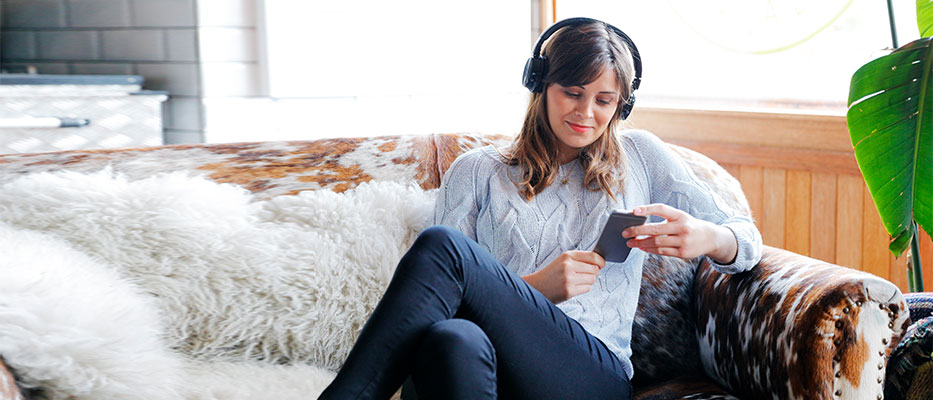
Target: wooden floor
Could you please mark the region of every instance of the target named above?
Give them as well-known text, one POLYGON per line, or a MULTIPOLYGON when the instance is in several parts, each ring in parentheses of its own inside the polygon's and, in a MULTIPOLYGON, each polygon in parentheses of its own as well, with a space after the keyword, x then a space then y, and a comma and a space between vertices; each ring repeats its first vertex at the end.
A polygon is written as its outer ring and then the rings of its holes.
MULTIPOLYGON (((740 181, 748 199, 765 244, 786 249, 815 258, 869 272, 894 282, 906 293, 907 289, 907 256, 895 259, 887 249, 889 239, 855 161, 844 117, 753 112, 680 110, 652 108, 640 108, 632 117, 627 126, 652 131, 664 140, 696 150, 714 159, 740 181)), ((933 240, 921 230, 921 259, 924 266, 924 282, 926 291, 933 291, 933 240)))

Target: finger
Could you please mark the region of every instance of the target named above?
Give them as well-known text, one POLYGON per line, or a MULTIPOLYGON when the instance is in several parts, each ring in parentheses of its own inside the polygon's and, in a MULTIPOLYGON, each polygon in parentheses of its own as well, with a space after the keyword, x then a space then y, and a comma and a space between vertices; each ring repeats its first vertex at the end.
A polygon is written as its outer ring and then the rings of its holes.
POLYGON ((599 274, 601 267, 589 263, 579 262, 571 268, 574 275, 578 275, 595 276, 599 274))
POLYGON ((623 238, 632 238, 643 235, 655 236, 660 235, 667 235, 676 234, 679 224, 673 224, 666 220, 665 222, 651 223, 630 227, 623 231, 623 238))
POLYGON ((589 286, 594 284, 597 278, 597 275, 591 274, 579 274, 574 276, 576 278, 568 282, 569 285, 574 286, 582 286, 584 285, 589 286))
POLYGON ((567 252, 570 257, 575 260, 581 262, 594 265, 602 269, 605 265, 605 261, 603 257, 596 253, 591 251, 585 251, 575 250, 567 252))
POLYGON ((682 247, 684 243, 682 236, 672 235, 662 235, 660 236, 653 236, 642 239, 632 239, 627 241, 628 246, 640 248, 645 247, 682 247))
POLYGON ((665 204, 657 203, 653 203, 653 204, 638 206, 633 209, 633 214, 642 216, 655 215, 668 220, 675 220, 681 218, 685 213, 680 210, 665 204))
POLYGON ((645 252, 664 256, 668 256, 682 258, 681 254, 681 249, 672 247, 639 247, 639 250, 645 251, 645 252))
POLYGON ((571 286, 578 286, 576 287, 585 286, 591 286, 595 283, 597 279, 597 275, 583 274, 579 274, 581 275, 577 275, 577 279, 572 282, 567 282, 571 286))
POLYGON ((572 287, 567 291, 573 294, 573 295, 569 297, 573 297, 587 293, 591 290, 592 285, 576 285, 572 287))

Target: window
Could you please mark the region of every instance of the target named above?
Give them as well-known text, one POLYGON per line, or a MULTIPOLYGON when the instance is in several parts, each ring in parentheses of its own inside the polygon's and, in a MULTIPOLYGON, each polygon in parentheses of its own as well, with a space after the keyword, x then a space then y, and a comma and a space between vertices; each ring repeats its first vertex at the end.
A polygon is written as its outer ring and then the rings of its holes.
MULTIPOLYGON (((660 104, 667 106, 685 103, 692 107, 741 104, 762 107, 823 108, 837 114, 844 113, 850 79, 855 70, 875 57, 885 54, 883 49, 892 45, 885 2, 868 0, 709 0, 705 1, 681 0, 646 1, 624 0, 556 0, 556 18, 587 16, 602 19, 624 30, 638 46, 643 59, 644 74, 639 96, 639 105, 660 104)), ((918 38, 914 2, 897 1, 895 5, 899 46, 918 38)))
POLYGON ((265 58, 268 94, 275 106, 273 128, 282 131, 298 125, 314 124, 308 131, 323 137, 456 132, 515 133, 520 128, 529 93, 521 86, 521 72, 531 49, 532 25, 531 2, 487 0, 463 1, 411 0, 302 1, 264 0, 265 58))

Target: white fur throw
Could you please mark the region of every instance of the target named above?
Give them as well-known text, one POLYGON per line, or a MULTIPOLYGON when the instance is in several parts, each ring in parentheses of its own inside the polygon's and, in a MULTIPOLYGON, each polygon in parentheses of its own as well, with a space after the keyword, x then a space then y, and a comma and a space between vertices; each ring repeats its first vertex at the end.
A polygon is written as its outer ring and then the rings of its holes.
POLYGON ((186 376, 185 382, 189 400, 309 400, 317 398, 323 390, 335 378, 335 373, 315 366, 298 364, 285 365, 251 362, 196 362, 187 363, 184 369, 186 376))
POLYGON ((151 300, 131 284, 60 240, 39 233, 16 229, 0 224, 0 348, 0 352, 7 363, 17 371, 19 381, 24 387, 45 389, 48 398, 63 399, 73 396, 83 399, 176 399, 181 364, 161 340, 162 331, 158 313, 151 300))
MULTIPOLYGON (((60 347, 33 349, 18 343, 39 340, 36 333, 12 327, 7 318, 0 318, 0 344, 16 339, 0 352, 19 375, 40 374, 35 382, 81 398, 154 398, 143 393, 143 387, 163 385, 158 379, 173 379, 175 368, 167 349, 180 351, 187 365, 215 365, 224 369, 184 374, 187 398, 294 398, 259 388, 275 385, 252 383, 256 397, 224 397, 203 388, 224 386, 220 383, 206 384, 205 380, 229 378, 234 370, 241 376, 261 376, 249 367, 258 361, 281 364, 312 364, 331 370, 338 368, 388 282, 399 259, 420 231, 429 225, 435 193, 392 182, 371 183, 343 193, 316 191, 255 202, 245 189, 180 174, 167 174, 131 182, 106 170, 96 174, 59 173, 30 175, 0 186, 0 222, 60 238, 41 244, 45 250, 24 249, 10 258, 5 240, 0 246, 5 258, 3 270, 16 270, 13 276, 56 275, 45 287, 2 293, 0 304, 31 318, 44 309, 17 306, 15 301, 40 303, 39 308, 71 303, 88 314, 84 319, 48 319, 47 334, 53 343, 68 342, 75 327, 84 327, 99 352, 85 352, 68 359, 75 369, 66 369, 64 364, 48 367, 62 372, 54 377, 28 365, 29 357, 45 357, 52 364, 71 356, 60 347), (112 381, 101 381, 100 387, 125 386, 136 390, 132 396, 88 392, 76 384, 84 381, 79 369, 102 360, 126 368, 166 355, 166 363, 137 370, 97 371, 112 381), (123 289, 107 291, 108 283, 87 278, 91 269, 122 285, 123 289), (158 349, 155 344, 156 315, 160 315, 166 346, 158 349), (203 390, 190 392, 193 378, 203 390)), ((318 378, 307 378, 315 390, 328 372, 307 366, 318 378)), ((296 370, 291 374, 265 374, 296 382, 296 370)))

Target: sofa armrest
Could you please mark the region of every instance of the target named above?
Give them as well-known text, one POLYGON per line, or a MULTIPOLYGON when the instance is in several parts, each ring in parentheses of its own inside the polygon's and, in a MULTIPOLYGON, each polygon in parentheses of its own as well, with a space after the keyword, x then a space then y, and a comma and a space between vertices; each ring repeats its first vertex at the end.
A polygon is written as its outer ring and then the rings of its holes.
POLYGON ((12 374, 6 366, 0 357, 0 400, 23 400, 23 397, 18 387, 12 374))
POLYGON ((783 250, 765 246, 761 263, 750 271, 733 275, 718 273, 706 261, 699 267, 695 282, 697 325, 701 361, 708 374, 742 398, 796 398, 819 399, 844 398, 877 398, 882 395, 886 359, 909 325, 908 310, 902 294, 894 284, 871 274, 827 263, 783 250))

